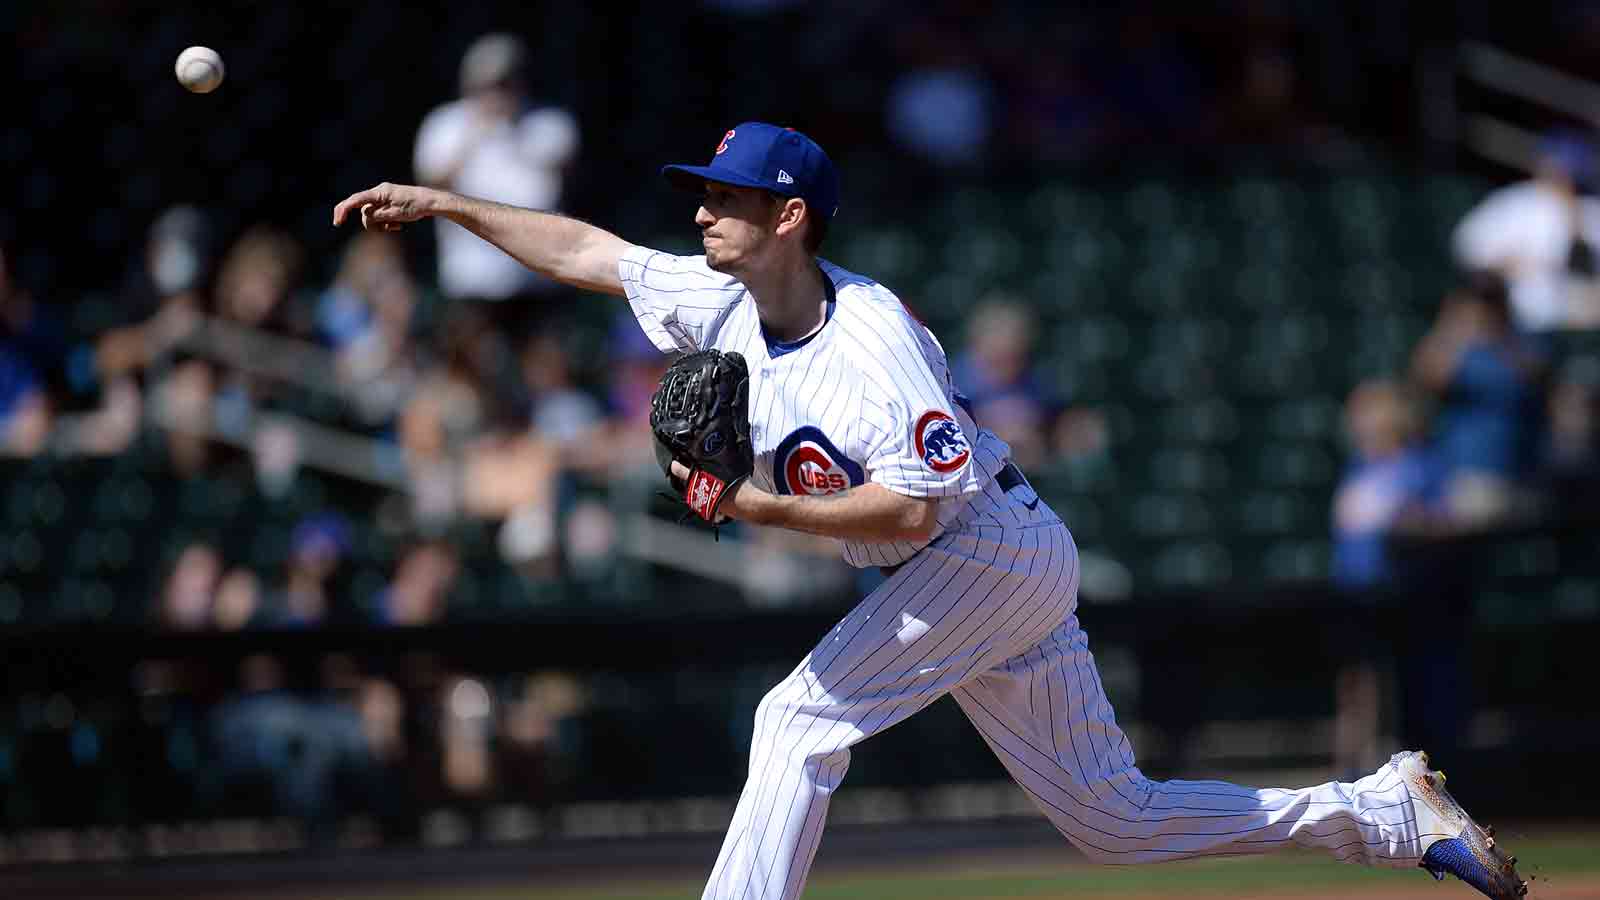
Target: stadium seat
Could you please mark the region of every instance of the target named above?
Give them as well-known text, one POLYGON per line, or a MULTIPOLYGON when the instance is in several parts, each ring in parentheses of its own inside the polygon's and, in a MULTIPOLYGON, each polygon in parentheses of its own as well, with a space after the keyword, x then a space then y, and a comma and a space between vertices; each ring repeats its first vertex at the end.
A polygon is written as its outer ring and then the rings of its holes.
POLYGON ((1330 453, 1323 444, 1309 442, 1285 443, 1265 443, 1249 448, 1248 452, 1252 460, 1251 470, 1255 473, 1255 483, 1268 487, 1297 488, 1309 489, 1331 485, 1338 471, 1330 453))
POLYGON ((1269 490, 1250 490, 1236 501, 1238 514, 1234 522, 1230 523, 1230 530, 1238 534, 1250 536, 1314 536, 1325 532, 1329 526, 1329 499, 1319 491, 1269 490))

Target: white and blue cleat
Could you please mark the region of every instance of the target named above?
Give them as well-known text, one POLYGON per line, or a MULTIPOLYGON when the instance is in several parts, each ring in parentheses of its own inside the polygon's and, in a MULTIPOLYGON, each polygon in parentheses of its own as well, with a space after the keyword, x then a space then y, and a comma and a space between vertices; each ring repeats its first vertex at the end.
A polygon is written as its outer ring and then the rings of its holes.
POLYGON ((1479 826, 1444 788, 1444 772, 1430 770, 1426 753, 1408 751, 1395 754, 1389 763, 1404 780, 1411 798, 1421 844, 1424 851, 1420 866, 1440 880, 1450 873, 1494 900, 1517 900, 1526 896, 1528 888, 1515 869, 1516 857, 1507 855, 1495 841, 1493 829, 1479 826))

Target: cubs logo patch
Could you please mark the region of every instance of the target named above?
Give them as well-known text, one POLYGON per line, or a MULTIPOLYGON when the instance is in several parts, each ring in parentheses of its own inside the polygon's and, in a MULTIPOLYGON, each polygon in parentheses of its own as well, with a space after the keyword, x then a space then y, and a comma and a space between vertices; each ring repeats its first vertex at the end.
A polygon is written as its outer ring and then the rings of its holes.
POLYGON ((957 422, 948 414, 938 410, 929 410, 920 416, 913 430, 914 446, 917 453, 927 467, 936 472, 946 474, 959 470, 970 459, 970 448, 957 422))
POLYGON ((730 128, 726 133, 716 148, 714 155, 719 155, 725 152, 727 148, 728 141, 735 137, 735 130, 730 128))
POLYGON ((863 469, 839 451, 817 427, 805 426, 791 433, 776 448, 773 461, 773 479, 778 493, 794 495, 824 495, 839 492, 864 483, 863 469))

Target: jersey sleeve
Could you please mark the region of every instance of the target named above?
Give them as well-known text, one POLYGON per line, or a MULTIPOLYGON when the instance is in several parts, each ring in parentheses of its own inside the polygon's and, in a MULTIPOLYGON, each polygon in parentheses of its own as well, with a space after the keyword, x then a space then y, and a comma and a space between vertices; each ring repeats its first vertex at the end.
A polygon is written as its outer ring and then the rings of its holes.
POLYGON ((619 264, 619 276, 632 311, 644 332, 659 349, 666 353, 693 352, 704 348, 706 339, 714 327, 743 295, 745 288, 738 280, 709 269, 702 256, 677 256, 634 245, 622 254, 619 264))
POLYGON ((967 434, 949 398, 947 370, 936 373, 922 344, 921 327, 904 314, 890 318, 881 334, 885 346, 863 374, 862 419, 869 424, 865 435, 867 479, 895 492, 914 497, 957 497, 981 490, 978 467, 972 460, 973 436, 967 434))

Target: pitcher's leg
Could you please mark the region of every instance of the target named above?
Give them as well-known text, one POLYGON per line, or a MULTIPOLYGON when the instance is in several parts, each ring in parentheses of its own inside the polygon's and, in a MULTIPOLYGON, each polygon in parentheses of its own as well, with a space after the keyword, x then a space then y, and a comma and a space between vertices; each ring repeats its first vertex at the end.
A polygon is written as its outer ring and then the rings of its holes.
POLYGON ((1303 789, 1255 789, 1217 781, 1150 781, 1137 769, 1129 742, 1117 726, 1082 630, 1073 616, 1033 649, 996 667, 951 693, 1012 775, 1061 832, 1095 861, 1121 864, 1151 862, 1198 856, 1256 853, 1293 845, 1323 848, 1339 859, 1383 865, 1415 866, 1422 855, 1405 781, 1389 766, 1353 783, 1330 783, 1303 789))
POLYGON ((1075 571, 1062 529, 1037 529, 997 558, 976 559, 930 547, 866 598, 758 705, 748 778, 703 897, 790 900, 800 895, 821 836, 828 803, 848 767, 850 746, 923 708, 966 678, 1011 654, 1009 638, 1033 616, 1065 615, 1065 579, 1075 571))

